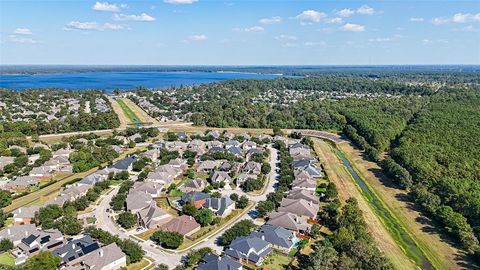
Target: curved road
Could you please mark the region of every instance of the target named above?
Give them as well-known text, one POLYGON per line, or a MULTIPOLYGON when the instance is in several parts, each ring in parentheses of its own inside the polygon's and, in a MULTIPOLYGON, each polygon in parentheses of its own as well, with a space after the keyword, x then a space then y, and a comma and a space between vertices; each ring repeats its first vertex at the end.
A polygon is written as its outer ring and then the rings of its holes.
MULTIPOLYGON (((245 214, 240 216, 234 221, 217 232, 213 235, 190 247, 187 250, 178 252, 166 252, 157 247, 157 245, 150 240, 145 241, 135 240, 130 237, 131 233, 125 231, 116 226, 110 217, 110 215, 107 211, 110 207, 109 203, 113 197, 119 191, 119 186, 115 186, 113 191, 103 196, 102 200, 89 215, 94 215, 96 218, 96 227, 100 228, 118 236, 123 239, 128 239, 137 241, 145 252, 147 256, 153 258, 156 264, 162 263, 167 265, 172 268, 179 264, 183 256, 187 254, 189 250, 193 248, 197 249, 205 247, 209 247, 220 253, 224 248, 218 245, 217 244, 218 238, 223 232, 234 225, 239 220, 248 219, 253 220, 248 210, 245 214)), ((258 202, 266 199, 266 194, 274 191, 274 187, 277 182, 278 173, 277 170, 277 163, 278 155, 277 150, 269 146, 270 154, 269 162, 272 169, 268 176, 268 180, 267 187, 261 195, 256 196, 248 194, 240 190, 226 190, 222 191, 222 195, 229 195, 233 193, 236 193, 240 195, 245 195, 256 204, 258 202)))

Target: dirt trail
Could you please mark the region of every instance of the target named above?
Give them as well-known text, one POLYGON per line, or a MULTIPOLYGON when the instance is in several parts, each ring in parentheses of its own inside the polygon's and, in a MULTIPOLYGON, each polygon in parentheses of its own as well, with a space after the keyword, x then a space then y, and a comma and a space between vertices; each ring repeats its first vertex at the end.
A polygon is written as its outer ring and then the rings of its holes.
POLYGON ((315 150, 320 159, 329 178, 337 186, 339 198, 342 202, 351 197, 356 198, 361 209, 368 228, 377 244, 378 248, 389 258, 396 269, 416 269, 416 265, 410 260, 396 243, 380 220, 375 214, 349 175, 332 150, 333 150, 329 144, 319 139, 313 139, 314 141, 315 150))
POLYGON ((405 191, 395 188, 387 178, 383 174, 377 163, 368 161, 362 157, 362 152, 351 145, 351 143, 345 143, 338 146, 345 154, 350 161, 355 165, 357 170, 363 175, 364 179, 375 191, 378 196, 402 223, 404 227, 415 239, 422 250, 433 262, 435 266, 441 269, 468 269, 461 266, 463 252, 457 249, 448 243, 448 239, 442 239, 442 234, 437 232, 428 218, 424 217, 421 213, 413 209, 411 203, 405 200, 398 198, 404 198, 408 195, 405 191))

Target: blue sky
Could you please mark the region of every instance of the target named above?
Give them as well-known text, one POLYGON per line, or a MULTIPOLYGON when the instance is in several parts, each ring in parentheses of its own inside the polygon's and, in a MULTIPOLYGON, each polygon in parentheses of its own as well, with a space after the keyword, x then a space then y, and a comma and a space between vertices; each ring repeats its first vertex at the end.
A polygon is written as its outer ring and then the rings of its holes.
POLYGON ((75 64, 188 65, 314 65, 407 64, 480 64, 480 1, 322 1, 280 0, 259 1, 169 0, 132 1, 112 0, 106 1, 66 0, 44 1, 0 0, 0 64, 75 64))

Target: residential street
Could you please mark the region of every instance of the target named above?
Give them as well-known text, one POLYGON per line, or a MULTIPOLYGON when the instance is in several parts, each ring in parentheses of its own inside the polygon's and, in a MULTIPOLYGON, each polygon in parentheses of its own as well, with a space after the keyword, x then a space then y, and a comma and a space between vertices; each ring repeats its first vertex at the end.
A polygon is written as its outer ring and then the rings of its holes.
MULTIPOLYGON (((223 251, 223 247, 217 245, 217 241, 224 231, 233 226, 237 221, 245 219, 254 220, 250 214, 251 211, 248 211, 233 222, 211 236, 191 247, 188 250, 179 252, 166 252, 155 246, 157 245, 150 240, 146 241, 137 241, 145 252, 147 256, 153 258, 156 264, 162 263, 167 265, 172 268, 180 263, 182 256, 186 255, 190 249, 194 248, 197 249, 205 247, 209 247, 219 252, 223 251)), ((119 191, 119 186, 115 186, 113 191, 104 196, 100 204, 90 213, 85 215, 89 215, 95 216, 97 220, 96 227, 100 228, 118 236, 123 239, 129 239, 134 240, 130 235, 132 234, 121 229, 115 225, 107 211, 110 207, 109 203, 113 197, 119 191)), ((274 187, 277 182, 277 178, 278 174, 277 169, 277 161, 278 155, 277 150, 268 145, 270 152, 270 158, 269 162, 272 169, 268 177, 267 187, 261 195, 256 196, 247 194, 239 189, 237 190, 226 190, 222 191, 222 195, 229 195, 236 192, 239 195, 246 195, 251 201, 258 202, 266 199, 266 194, 274 191, 274 187)))

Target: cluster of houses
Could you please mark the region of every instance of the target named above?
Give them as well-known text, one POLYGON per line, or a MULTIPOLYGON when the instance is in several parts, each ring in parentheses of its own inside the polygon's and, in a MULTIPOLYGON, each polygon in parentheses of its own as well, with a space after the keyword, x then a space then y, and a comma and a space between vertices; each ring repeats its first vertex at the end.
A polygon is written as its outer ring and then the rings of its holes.
MULTIPOLYGON (((41 251, 50 251, 54 255, 60 257, 60 269, 119 269, 126 266, 126 256, 120 248, 114 243, 104 246, 87 235, 74 238, 66 238, 56 229, 43 230, 38 228, 33 224, 24 219, 25 223, 13 225, 0 231, 0 239, 8 239, 13 243, 14 247, 11 253, 14 255, 16 265, 23 263, 29 258, 37 254, 41 251)), ((16 211, 16 214, 22 214, 21 211, 16 211)))
MULTIPOLYGON (((33 167, 27 175, 19 176, 9 180, 3 184, 2 188, 8 190, 13 193, 21 193, 29 190, 33 187, 37 187, 41 181, 48 181, 57 173, 72 173, 72 166, 69 160, 69 155, 74 150, 66 149, 60 149, 53 152, 51 158, 42 165, 37 167, 33 167)), ((40 156, 37 154, 29 156, 29 164, 33 164, 40 156)), ((10 161, 13 157, 0 157, 0 162, 10 161)), ((35 144, 34 147, 48 148, 48 146, 41 144, 35 144)), ((22 149, 22 152, 26 153, 26 149, 22 149)))
POLYGON ((204 257, 197 268, 203 270, 226 269, 241 269, 243 264, 248 264, 256 266, 262 265, 266 257, 275 249, 281 252, 287 253, 297 245, 299 238, 310 230, 313 222, 310 221, 315 219, 319 210, 319 197, 315 194, 316 182, 316 178, 320 177, 321 171, 314 164, 315 159, 312 155, 309 147, 300 143, 294 143, 289 145, 289 152, 293 159, 292 165, 294 169, 295 179, 293 183, 292 188, 281 202, 277 210, 270 214, 266 223, 257 230, 246 236, 239 237, 232 241, 230 245, 224 250, 224 256, 219 256, 211 254, 204 257))
POLYGON ((10 115, 9 121, 15 122, 24 121, 29 121, 32 119, 45 119, 50 121, 53 120, 63 120, 68 115, 77 116, 80 110, 81 103, 79 98, 65 98, 59 97, 53 100, 48 98, 44 99, 40 98, 36 100, 18 100, 4 105, 10 115))
POLYGON ((95 98, 95 105, 96 111, 101 112, 106 112, 110 111, 110 108, 105 99, 105 98, 101 97, 103 98, 95 98))

